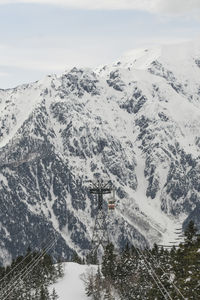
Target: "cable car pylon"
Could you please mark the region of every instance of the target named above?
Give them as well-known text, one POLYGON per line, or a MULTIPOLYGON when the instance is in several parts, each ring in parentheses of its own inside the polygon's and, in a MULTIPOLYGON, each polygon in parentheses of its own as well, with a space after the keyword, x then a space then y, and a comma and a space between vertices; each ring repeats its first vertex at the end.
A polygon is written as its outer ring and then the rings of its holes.
MULTIPOLYGON (((91 187, 89 188, 89 192, 92 194, 97 195, 97 213, 96 215, 92 238, 92 253, 97 253, 99 247, 102 246, 103 250, 109 242, 109 236, 108 232, 106 216, 107 216, 107 210, 105 205, 104 204, 103 199, 103 195, 106 194, 111 194, 113 190, 111 182, 106 183, 106 184, 99 180, 95 183, 93 182, 91 187)), ((112 199, 108 200, 108 209, 114 209, 114 200, 113 199, 111 204, 110 200, 112 199)))

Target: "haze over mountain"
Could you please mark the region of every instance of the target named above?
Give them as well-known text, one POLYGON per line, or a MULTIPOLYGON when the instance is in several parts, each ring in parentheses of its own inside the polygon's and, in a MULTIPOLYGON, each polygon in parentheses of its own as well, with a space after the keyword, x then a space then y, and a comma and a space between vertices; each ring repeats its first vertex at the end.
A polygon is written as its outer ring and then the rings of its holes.
POLYGON ((116 190, 117 205, 115 211, 108 214, 109 231, 111 239, 117 247, 122 247, 127 240, 138 246, 152 245, 154 242, 167 243, 175 239, 175 229, 192 218, 198 223, 200 220, 198 216, 200 199, 200 177, 199 173, 200 159, 200 42, 192 42, 176 45, 169 45, 151 49, 133 50, 112 65, 104 66, 94 70, 74 68, 65 72, 60 76, 50 75, 40 81, 6 90, 0 90, 0 169, 0 192, 1 198, 0 207, 1 233, 0 237, 1 259, 3 263, 24 252, 29 245, 34 248, 53 234, 60 235, 53 256, 69 258, 74 250, 84 254, 89 250, 96 207, 95 198, 90 195, 88 189, 90 180, 100 179, 111 180, 116 190))

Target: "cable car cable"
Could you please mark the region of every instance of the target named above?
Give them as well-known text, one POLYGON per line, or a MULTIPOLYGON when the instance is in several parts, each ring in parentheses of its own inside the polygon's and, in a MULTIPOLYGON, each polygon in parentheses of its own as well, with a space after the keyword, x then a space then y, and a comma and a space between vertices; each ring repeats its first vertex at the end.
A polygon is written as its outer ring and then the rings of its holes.
MULTIPOLYGON (((178 294, 182 296, 181 297, 185 300, 186 300, 186 299, 175 284, 172 282, 170 282, 178 293, 180 293, 178 294)), ((161 266, 159 263, 158 267, 163 271, 164 275, 167 275, 165 276, 169 279, 167 280, 170 280, 170 277, 168 275, 161 266)), ((153 260, 153 261, 157 263, 157 262, 147 247, 146 251, 147 250, 153 260)))
MULTIPOLYGON (((14 278, 13 277, 10 283, 9 281, 7 288, 5 285, 4 290, 5 290, 4 292, 2 289, 1 294, 3 293, 3 295, 13 286, 11 285, 16 285, 14 284, 18 281, 18 277, 19 277, 27 272, 27 270, 31 268, 38 259, 39 258, 40 258, 42 254, 43 256, 44 250, 43 252, 39 254, 36 258, 34 256, 27 266, 24 267, 20 272, 16 274, 14 278)), ((50 244, 51 245, 54 240, 55 239, 51 239, 48 243, 46 247, 47 250, 50 244)))
POLYGON ((2 300, 8 299, 7 298, 11 293, 13 288, 15 288, 16 284, 18 284, 21 280, 26 278, 29 273, 36 267, 47 252, 54 246, 57 241, 58 240, 54 238, 48 246, 45 251, 43 251, 35 261, 30 265, 29 265, 28 269, 26 269, 21 275, 21 271, 18 275, 15 281, 10 285, 6 291, 4 291, 2 296, 3 296, 2 300), (7 293, 8 291, 8 295, 7 293))
POLYGON ((40 241, 42 242, 37 246, 35 246, 35 248, 26 256, 12 269, 7 273, 6 273, 2 279, 0 279, 0 285, 1 283, 1 282, 5 280, 5 278, 6 278, 17 268, 30 256, 31 256, 33 251, 38 248, 40 249, 41 245, 44 244, 44 241, 40 241))
MULTIPOLYGON (((35 261, 35 257, 33 257, 29 263, 27 264, 29 265, 23 266, 25 267, 21 269, 19 273, 15 274, 14 278, 10 279, 12 280, 7 284, 9 286, 11 283, 12 285, 15 280, 21 273, 26 271, 27 267, 29 267, 32 263, 33 262, 35 261)), ((45 251, 45 249, 47 249, 51 242, 55 239, 57 240, 58 238, 59 237, 55 238, 55 231, 54 233, 54 237, 50 239, 49 238, 44 249, 42 249, 40 250, 45 251)), ((26 258, 30 256, 30 255, 34 253, 31 252, 26 258)), ((5 287, 7 286, 3 287, 3 289, 7 288, 5 287)), ((11 270, 12 271, 8 273, 10 273, 13 271, 11 270)), ((37 255, 40 256, 40 254, 37 255)), ((18 266, 20 265, 19 263, 18 266)), ((1 292, 2 294, 2 289, 1 292)), ((14 271, 14 268, 13 269, 14 271)))
MULTIPOLYGON (((148 272, 156 283, 157 287, 160 283, 160 287, 159 289, 162 294, 166 300, 167 299, 173 300, 167 290, 164 286, 159 278, 153 269, 151 265, 146 258, 142 252, 138 247, 138 249, 134 247, 136 250, 138 254, 139 251, 140 255, 141 256, 142 256, 146 263, 146 268, 147 266, 148 265, 152 272, 152 273, 148 272), (152 275, 153 272, 153 275, 154 273, 155 279, 152 275), (167 295, 168 298, 166 298, 166 293, 167 295), (163 288, 164 292, 162 290, 163 288)), ((149 271, 149 269, 147 270, 149 271)))

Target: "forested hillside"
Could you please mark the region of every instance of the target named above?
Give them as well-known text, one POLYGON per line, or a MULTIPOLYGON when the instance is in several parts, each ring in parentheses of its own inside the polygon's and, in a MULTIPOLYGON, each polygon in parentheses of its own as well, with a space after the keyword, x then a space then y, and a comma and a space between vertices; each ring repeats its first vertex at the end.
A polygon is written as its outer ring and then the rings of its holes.
POLYGON ((184 243, 180 244, 178 248, 172 247, 170 251, 156 245, 151 249, 142 249, 127 245, 121 254, 117 254, 114 250, 113 244, 109 244, 106 249, 103 259, 102 265, 95 276, 91 274, 87 277, 86 294, 94 300, 105 299, 113 300, 117 299, 124 300, 132 300, 136 299, 147 300, 157 299, 161 300, 166 299, 176 300, 185 299, 195 300, 199 299, 200 291, 200 274, 199 270, 200 252, 200 236, 199 236, 193 222, 190 222, 188 227, 185 232, 184 243))

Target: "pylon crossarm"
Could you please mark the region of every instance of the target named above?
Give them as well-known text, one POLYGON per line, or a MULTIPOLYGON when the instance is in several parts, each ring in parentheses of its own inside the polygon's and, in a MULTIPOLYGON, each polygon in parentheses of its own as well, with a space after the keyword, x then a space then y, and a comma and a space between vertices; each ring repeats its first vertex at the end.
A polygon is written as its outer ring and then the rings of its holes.
POLYGON ((110 194, 112 191, 112 189, 110 188, 90 188, 89 190, 91 194, 110 194))

